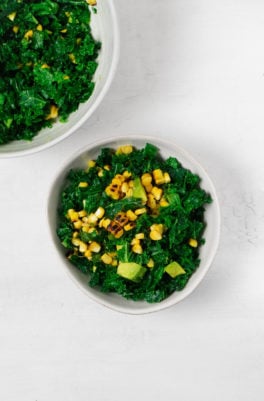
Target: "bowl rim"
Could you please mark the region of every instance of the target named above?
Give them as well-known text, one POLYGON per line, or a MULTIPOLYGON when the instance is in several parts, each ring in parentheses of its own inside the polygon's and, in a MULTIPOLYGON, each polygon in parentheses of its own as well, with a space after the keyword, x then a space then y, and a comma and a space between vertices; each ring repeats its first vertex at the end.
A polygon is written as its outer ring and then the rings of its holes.
POLYGON ((78 130, 82 125, 94 112, 101 103, 108 91, 114 78, 117 68, 120 55, 120 30, 117 15, 116 9, 113 0, 107 0, 109 4, 110 14, 112 19, 113 25, 113 47, 112 58, 108 75, 104 84, 102 88, 97 97, 92 105, 73 127, 72 127, 63 134, 56 138, 43 144, 38 145, 32 148, 15 151, 9 151, 5 153, 0 153, 0 159, 19 157, 31 155, 39 152, 46 149, 50 148, 68 137, 74 132, 78 130))
POLYGON ((80 290, 89 298, 98 304, 120 313, 132 315, 142 315, 157 312, 166 309, 175 305, 187 298, 199 285, 211 267, 217 253, 220 241, 221 225, 221 217, 220 206, 215 186, 206 170, 197 159, 193 157, 190 153, 180 146, 170 138, 162 136, 163 139, 149 135, 141 135, 130 134, 126 135, 117 135, 91 142, 75 151, 72 155, 65 160, 57 170, 50 186, 47 199, 46 214, 49 230, 53 245, 56 250, 57 257, 61 262, 61 267, 80 290), (140 140, 151 143, 157 146, 168 146, 168 142, 173 146, 172 151, 175 149, 201 171, 206 179, 210 186, 210 193, 214 201, 213 203, 215 212, 215 232, 214 241, 210 249, 210 252, 199 278, 192 282, 189 281, 183 291, 178 293, 177 300, 169 297, 158 303, 146 303, 145 307, 137 308, 135 301, 127 300, 123 301, 132 302, 135 308, 128 308, 123 305, 113 305, 110 301, 108 302, 101 298, 99 291, 97 296, 89 291, 89 286, 85 287, 75 278, 68 268, 62 255, 59 251, 56 242, 56 234, 52 228, 49 210, 51 206, 50 202, 52 194, 56 187, 57 180, 61 177, 73 162, 87 152, 91 151, 95 148, 107 146, 111 143, 120 141, 129 143, 132 140, 140 140))

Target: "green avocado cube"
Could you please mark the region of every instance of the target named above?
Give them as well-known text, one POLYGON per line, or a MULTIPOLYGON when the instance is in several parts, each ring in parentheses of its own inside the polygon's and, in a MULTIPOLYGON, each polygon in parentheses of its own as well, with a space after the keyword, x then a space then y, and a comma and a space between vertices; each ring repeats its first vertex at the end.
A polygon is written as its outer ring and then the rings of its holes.
POLYGON ((136 177, 134 180, 133 192, 133 196, 134 198, 138 198, 142 199, 143 202, 145 202, 147 201, 147 197, 146 192, 143 186, 139 177, 136 177))
POLYGON ((181 275, 186 273, 185 271, 179 263, 175 261, 173 261, 164 268, 164 271, 170 275, 173 278, 178 277, 176 276, 181 275))
POLYGON ((117 274, 118 274, 124 278, 135 282, 139 282, 143 277, 147 269, 139 264, 132 262, 120 262, 117 269, 117 274))

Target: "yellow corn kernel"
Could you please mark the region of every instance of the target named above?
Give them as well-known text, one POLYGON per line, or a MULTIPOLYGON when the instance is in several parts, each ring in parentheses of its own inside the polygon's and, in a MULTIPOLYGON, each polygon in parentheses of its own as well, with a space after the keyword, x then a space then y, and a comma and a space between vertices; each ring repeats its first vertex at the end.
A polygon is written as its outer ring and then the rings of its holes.
POLYGON ((190 238, 188 242, 190 246, 196 248, 198 245, 198 241, 196 239, 190 238))
POLYGON ((42 64, 41 68, 43 69, 50 68, 50 67, 47 63, 43 63, 45 64, 42 64))
POLYGON ((139 244, 135 244, 134 246, 133 244, 132 250, 134 253, 141 254, 143 253, 143 249, 141 245, 139 244))
POLYGON ((97 0, 86 0, 87 3, 91 6, 96 6, 97 2, 97 0))
POLYGON ((66 27, 65 29, 63 29, 59 32, 63 33, 66 33, 67 31, 66 27))
POLYGON ((135 213, 137 216, 142 214, 146 213, 147 209, 144 207, 145 208, 140 208, 135 210, 135 213))
POLYGON ((163 193, 162 189, 155 186, 154 186, 151 191, 152 195, 154 196, 155 200, 160 200, 162 196, 163 193))
POLYGON ((75 64, 76 64, 76 59, 74 54, 72 53, 71 52, 68 56, 72 63, 75 64))
POLYGON ((147 193, 150 193, 152 190, 153 186, 154 185, 150 184, 145 186, 144 187, 147 193))
POLYGON ((80 218, 83 218, 87 216, 87 212, 84 210, 82 210, 78 212, 78 214, 80 218))
POLYGON ((15 21, 14 20, 16 16, 16 12, 13 12, 11 13, 6 17, 11 21, 15 21))
POLYGON ((147 264, 147 267, 152 268, 154 267, 154 262, 152 258, 150 258, 147 264))
POLYGON ((43 28, 41 24, 38 24, 36 28, 37 31, 43 31, 43 28))
POLYGON ((111 169, 110 165, 105 165, 104 168, 105 170, 110 171, 111 169))
POLYGON ((161 169, 157 169, 153 170, 153 177, 157 185, 159 185, 164 184, 165 180, 164 179, 163 173, 161 169))
POLYGON ((105 255, 104 253, 101 257, 102 262, 106 264, 111 264, 113 260, 111 256, 110 255, 105 253, 105 255))
POLYGON ((135 245, 140 244, 140 239, 134 237, 131 242, 131 245, 135 245))
POLYGON ((148 199, 147 204, 151 209, 155 209, 157 206, 156 200, 155 199, 153 195, 153 193, 152 195, 151 193, 147 195, 148 199))
POLYGON ((131 188, 130 187, 126 194, 126 197, 132 197, 133 195, 133 189, 131 188))
POLYGON ((89 160, 88 163, 87 162, 89 168, 95 167, 96 163, 94 160, 89 160))
POLYGON ((167 183, 171 182, 171 178, 169 174, 170 173, 165 172, 164 175, 164 182, 167 183))
POLYGON ((98 209, 94 212, 96 213, 94 213, 97 218, 100 219, 104 216, 105 211, 103 207, 98 207, 98 209))
POLYGON ((81 253, 85 253, 86 252, 88 247, 87 248, 87 244, 86 244, 82 241, 80 241, 79 250, 81 253))
POLYGON ((164 231, 164 227, 163 224, 153 224, 150 228, 151 231, 156 231, 160 233, 161 235, 164 231))
POLYGON ((63 78, 65 80, 69 80, 70 78, 68 75, 64 75, 63 78))
POLYGON ((93 259, 92 258, 92 253, 90 249, 88 249, 84 252, 84 256, 89 260, 93 259))
POLYGON ((135 227, 135 223, 134 222, 130 222, 124 226, 124 230, 127 231, 128 231, 134 228, 135 227))
POLYGON ((57 118, 58 114, 58 107, 54 105, 51 105, 50 108, 50 112, 48 116, 47 115, 46 120, 50 119, 54 119, 57 118))
POLYGON ((123 245, 116 245, 116 247, 117 251, 123 248, 123 245))
POLYGON ((15 26, 14 25, 12 29, 14 33, 18 33, 19 29, 19 27, 20 26, 16 25, 15 26))
POLYGON ((118 265, 118 261, 115 259, 114 259, 111 264, 112 266, 116 267, 118 265))
POLYGON ((88 215, 87 222, 92 225, 95 225, 96 224, 98 220, 97 216, 93 213, 92 213, 88 215))
POLYGON ((124 181, 124 177, 122 175, 118 174, 112 179, 112 183, 113 185, 117 185, 121 186, 121 185, 124 181))
POLYGON ((79 218, 78 212, 77 212, 73 209, 69 209, 67 213, 67 217, 72 221, 77 221, 79 218))
POLYGON ((163 197, 162 197, 159 204, 161 207, 165 207, 169 206, 169 204, 167 200, 163 197))
POLYGON ((98 267, 94 265, 92 268, 92 271, 95 272, 96 272, 97 268, 98 267))
MULTIPOLYGON (((77 38, 76 40, 76 44, 79 45, 81 44, 82 39, 81 38, 77 38)), ((67 30, 66 29, 66 31, 67 31, 67 30)))
POLYGON ((33 37, 33 30, 31 30, 27 31, 24 35, 24 38, 28 40, 29 39, 33 37))
POLYGON ((104 175, 104 170, 101 168, 98 169, 98 175, 97 173, 98 177, 103 177, 104 175))
POLYGON ((79 247, 79 246, 81 242, 81 240, 77 238, 73 238, 72 240, 72 244, 77 247, 79 247))
POLYGON ((132 151, 133 153, 133 147, 130 145, 124 145, 122 146, 121 146, 117 149, 116 154, 126 154, 126 155, 131 153, 132 151))
POLYGON ((82 231, 86 233, 88 233, 90 228, 88 224, 84 223, 83 223, 82 227, 82 231))
POLYGON ((77 229, 77 230, 81 228, 83 223, 82 222, 81 220, 78 220, 73 223, 75 229, 77 229))
POLYGON ((126 179, 131 177, 132 174, 130 174, 132 173, 126 170, 127 171, 123 172, 124 179, 125 177, 126 179))
POLYGON ((135 221, 137 219, 137 215, 131 210, 128 210, 126 213, 126 215, 130 221, 135 221))
POLYGON ((89 248, 92 252, 97 253, 99 253, 101 249, 101 245, 98 243, 94 241, 89 245, 89 248))
POLYGON ((134 182, 135 181, 131 180, 127 182, 129 183, 128 184, 130 188, 134 188, 134 182))
POLYGON ((111 222, 111 220, 107 218, 107 220, 105 217, 104 219, 100 220, 99 225, 99 227, 103 227, 103 228, 107 229, 107 228, 111 222))
POLYGON ((129 186, 127 182, 123 182, 125 183, 122 183, 121 187, 121 191, 124 193, 127 193, 129 189, 129 186))
POLYGON ((139 239, 144 239, 145 236, 144 233, 137 233, 135 236, 135 238, 141 240, 139 239))
POLYGON ((77 238, 79 234, 78 231, 74 231, 73 234, 73 238, 77 238))
POLYGON ((150 231, 150 235, 149 235, 151 239, 152 240, 157 241, 162 239, 162 234, 159 232, 155 230, 151 230, 153 231, 150 231))
POLYGON ((151 184, 152 182, 152 178, 151 174, 147 173, 144 173, 141 177, 141 181, 143 186, 145 187, 151 184))
POLYGON ((86 182, 80 182, 78 186, 78 187, 83 188, 88 187, 88 183, 86 182))

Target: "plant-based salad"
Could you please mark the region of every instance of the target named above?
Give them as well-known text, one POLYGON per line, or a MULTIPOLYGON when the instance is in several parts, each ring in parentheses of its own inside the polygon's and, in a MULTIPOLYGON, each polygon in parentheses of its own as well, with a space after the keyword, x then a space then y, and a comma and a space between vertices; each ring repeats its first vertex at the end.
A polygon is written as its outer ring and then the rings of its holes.
POLYGON ((91 11, 88 4, 95 5, 95 0, 1 0, 0 11, 0 144, 4 144, 14 140, 31 140, 43 127, 51 127, 55 120, 66 121, 69 115, 78 108, 79 104, 86 101, 91 95, 95 85, 93 77, 98 65, 98 56, 101 44, 93 38, 90 25, 91 11))
POLYGON ((200 177, 184 167, 175 157, 170 157, 165 160, 160 156, 158 148, 149 143, 143 148, 137 149, 129 145, 122 145, 116 150, 104 147, 96 160, 88 160, 87 169, 73 169, 69 171, 60 196, 58 212, 59 216, 57 234, 62 244, 66 248, 65 255, 72 264, 84 274, 88 276, 89 285, 105 293, 117 293, 128 299, 156 302, 162 301, 172 293, 183 289, 199 265, 199 249, 204 242, 203 234, 205 227, 204 213, 206 205, 212 201, 211 196, 200 187, 200 177))

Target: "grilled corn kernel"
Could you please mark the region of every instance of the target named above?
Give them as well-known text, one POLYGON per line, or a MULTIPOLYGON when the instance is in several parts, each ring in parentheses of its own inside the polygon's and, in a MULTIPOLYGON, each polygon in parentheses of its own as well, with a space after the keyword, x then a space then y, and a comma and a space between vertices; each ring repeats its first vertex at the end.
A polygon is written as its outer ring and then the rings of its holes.
POLYGON ((157 169, 153 170, 153 177, 157 185, 164 184, 165 180, 164 181, 163 171, 162 173, 161 169, 157 169))
POLYGON ((124 231, 121 227, 119 230, 119 231, 114 234, 115 238, 119 238, 123 235, 124 231))
POLYGON ((97 218, 100 219, 104 216, 105 211, 103 207, 98 207, 98 209, 94 212, 96 213, 94 213, 97 218))
POLYGON ((151 240, 157 241, 162 239, 162 234, 159 232, 155 230, 154 230, 150 232, 150 236, 149 234, 151 240))
POLYGON ((93 213, 91 213, 88 217, 87 222, 92 225, 95 225, 96 224, 98 220, 97 216, 93 213))
POLYGON ((86 244, 82 241, 80 241, 79 250, 81 253, 85 253, 87 250, 87 244, 86 244))
POLYGON ((38 24, 36 28, 36 30, 41 31, 43 31, 43 28, 41 24, 38 24))
POLYGON ((137 233, 135 236, 135 238, 141 240, 139 239, 144 239, 145 236, 144 233, 137 233))
POLYGON ((50 113, 46 116, 46 120, 53 119, 57 118, 58 114, 58 107, 54 105, 51 105, 50 108, 50 113))
POLYGON ((151 191, 152 195, 154 196, 155 200, 160 200, 162 196, 163 193, 162 189, 155 186, 154 186, 151 191))
POLYGON ((14 33, 18 33, 19 29, 19 27, 20 26, 16 25, 15 26, 14 25, 12 29, 14 33))
POLYGON ((104 253, 101 257, 102 262, 106 264, 111 264, 113 259, 112 258, 110 255, 105 253, 105 255, 104 253))
POLYGON ((134 222, 130 222, 124 226, 124 230, 127 231, 128 231, 134 228, 135 227, 135 223, 134 222))
POLYGON ((77 230, 81 228, 83 223, 82 222, 81 220, 78 220, 73 223, 75 229, 77 229, 77 230))
POLYGON ((171 182, 171 178, 169 174, 170 173, 165 172, 164 175, 164 182, 167 183, 171 182))
POLYGON ((144 207, 145 208, 140 208, 135 210, 135 213, 137 216, 142 214, 146 213, 147 209, 144 207))
POLYGON ((27 31, 24 35, 24 38, 27 39, 29 39, 33 37, 33 30, 31 30, 27 31))
POLYGON ((84 188, 88 187, 88 183, 86 182, 80 182, 78 186, 78 187, 83 188, 84 188))
POLYGON ((94 160, 89 160, 88 163, 87 162, 89 168, 95 167, 96 163, 94 160))
POLYGON ((11 21, 15 21, 14 20, 16 16, 16 12, 13 12, 11 13, 6 17, 11 21))
POLYGON ((124 145, 122 146, 121 146, 117 149, 116 154, 131 154, 129 153, 133 152, 133 147, 130 145, 124 145))
POLYGON ((98 243, 94 241, 89 245, 89 248, 92 252, 97 253, 99 253, 101 249, 101 245, 98 243))
POLYGON ((169 204, 167 200, 163 197, 162 197, 159 204, 161 207, 165 207, 169 206, 169 204))
POLYGON ((163 224, 153 224, 150 228, 151 231, 156 231, 160 233, 161 234, 163 233, 164 229, 164 228, 163 224))
POLYGON ((127 216, 130 221, 135 221, 137 219, 137 215, 131 210, 128 210, 126 213, 127 216))
POLYGON ((87 213, 85 210, 82 210, 78 212, 79 217, 81 218, 86 217, 87 213))
POLYGON ((152 258, 150 258, 147 264, 147 265, 149 268, 153 268, 154 266, 154 262, 152 258))
POLYGON ((190 246, 196 248, 198 245, 198 243, 196 239, 190 238, 188 242, 190 246))
POLYGON ((135 244, 134 246, 133 244, 132 250, 134 253, 141 254, 143 253, 143 249, 141 245, 139 244, 135 244))
POLYGON ((79 218, 78 212, 77 212, 73 209, 69 209, 67 213, 67 217, 73 222, 73 221, 77 221, 79 218))
POLYGON ((147 173, 144 173, 141 177, 141 181, 143 186, 145 187, 151 184, 152 182, 152 178, 151 174, 147 173))

